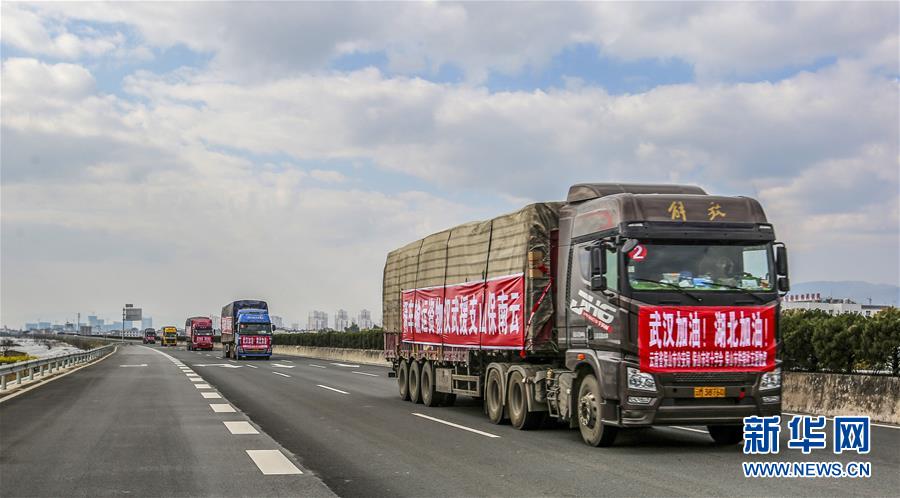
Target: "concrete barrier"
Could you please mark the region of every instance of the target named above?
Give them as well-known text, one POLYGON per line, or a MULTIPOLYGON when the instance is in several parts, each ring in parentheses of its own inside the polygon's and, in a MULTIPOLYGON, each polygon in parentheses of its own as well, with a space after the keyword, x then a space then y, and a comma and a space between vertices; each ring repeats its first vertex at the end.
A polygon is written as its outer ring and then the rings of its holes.
POLYGON ((282 345, 275 345, 273 348, 273 354, 301 356, 326 360, 382 366, 390 366, 390 363, 384 359, 382 350, 370 350, 300 346, 282 345))
POLYGON ((900 378, 881 376, 786 372, 783 381, 783 411, 805 413, 830 416, 841 415, 869 415, 873 421, 892 424, 900 424, 900 378))

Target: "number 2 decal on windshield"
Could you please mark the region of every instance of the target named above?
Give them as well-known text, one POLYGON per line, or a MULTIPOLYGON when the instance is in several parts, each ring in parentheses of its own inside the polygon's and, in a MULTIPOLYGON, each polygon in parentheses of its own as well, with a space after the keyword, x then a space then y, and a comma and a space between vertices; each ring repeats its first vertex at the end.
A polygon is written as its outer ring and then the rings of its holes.
POLYGON ((638 244, 632 250, 628 255, 631 260, 636 261, 641 261, 645 259, 647 252, 645 246, 638 244))

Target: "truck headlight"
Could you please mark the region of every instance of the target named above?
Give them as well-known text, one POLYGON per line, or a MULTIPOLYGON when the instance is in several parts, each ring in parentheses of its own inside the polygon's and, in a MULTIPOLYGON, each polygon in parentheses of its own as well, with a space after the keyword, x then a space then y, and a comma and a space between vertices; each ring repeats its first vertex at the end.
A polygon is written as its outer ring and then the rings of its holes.
POLYGON ((760 389, 762 390, 773 389, 781 387, 781 368, 779 367, 772 371, 764 373, 760 381, 760 389))
POLYGON ((629 367, 627 369, 627 383, 629 388, 632 389, 650 391, 656 391, 656 387, 654 377, 650 374, 642 372, 638 369, 629 367))

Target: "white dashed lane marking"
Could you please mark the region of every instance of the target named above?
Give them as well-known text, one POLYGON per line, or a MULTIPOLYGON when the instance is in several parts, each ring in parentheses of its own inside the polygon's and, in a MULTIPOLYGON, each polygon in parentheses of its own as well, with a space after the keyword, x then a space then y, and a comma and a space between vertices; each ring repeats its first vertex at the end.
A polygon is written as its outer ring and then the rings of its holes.
POLYGON ((419 413, 412 413, 412 415, 433 421, 446 425, 467 431, 491 438, 499 438, 500 436, 464 426, 440 419, 432 417, 419 413))
POLYGON ((343 394, 349 394, 348 392, 344 391, 338 389, 323 385, 317 385, 317 387, 318 387, 336 392, 343 394))
POLYGON ((199 378, 190 378, 188 379, 192 382, 204 382, 204 380, 203 379, 198 377, 199 378))
POLYGON ((378 377, 378 375, 364 372, 354 371, 350 373, 356 374, 368 376, 378 377))
POLYGON ((278 450, 246 450, 248 455, 264 475, 291 475, 302 474, 302 471, 292 463, 278 450))
POLYGON ((198 389, 209 389, 212 387, 207 384, 194 384, 194 386, 198 389))
POLYGON ((252 365, 246 365, 247 367, 255 369, 258 369, 259 367, 252 365))
POLYGON ((260 434, 249 422, 243 421, 226 421, 223 422, 226 427, 233 435, 239 435, 260 434))
POLYGON ((309 364, 309 366, 317 368, 328 368, 326 367, 321 365, 313 364, 309 364))
POLYGON ((217 393, 213 392, 203 392, 201 393, 204 399, 221 399, 221 395, 217 393))
POLYGON ((278 372, 272 372, 273 374, 281 376, 290 378, 292 376, 278 372))
POLYGON ((210 404, 211 409, 216 413, 235 413, 236 411, 230 404, 224 403, 222 404, 210 404))

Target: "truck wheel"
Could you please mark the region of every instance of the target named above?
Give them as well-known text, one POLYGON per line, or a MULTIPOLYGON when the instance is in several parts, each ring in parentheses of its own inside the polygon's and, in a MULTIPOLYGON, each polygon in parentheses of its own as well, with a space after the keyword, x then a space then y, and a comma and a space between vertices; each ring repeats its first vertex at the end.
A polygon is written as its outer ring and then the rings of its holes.
POLYGON ((509 415, 511 425, 517 429, 522 430, 530 430, 538 427, 542 424, 544 412, 528 412, 526 387, 523 376, 521 372, 515 371, 510 377, 508 385, 507 398, 507 408, 509 415))
POLYGON ((743 440, 743 427, 739 425, 709 425, 707 428, 710 435, 716 444, 721 445, 733 445, 738 443, 743 440))
POLYGON ((409 386, 410 400, 414 403, 422 403, 421 386, 421 365, 418 361, 412 360, 410 363, 409 376, 409 380, 408 382, 409 386))
POLYGON ((426 361, 423 365, 421 375, 421 387, 420 387, 423 404, 429 407, 440 406, 443 400, 444 393, 437 392, 435 384, 435 375, 434 366, 431 361, 426 361))
POLYGON ((504 417, 504 408, 503 404, 504 396, 502 384, 502 379, 499 370, 493 368, 488 375, 485 390, 484 401, 488 417, 493 424, 500 424, 506 421, 504 417))
POLYGON ((588 444, 594 446, 609 446, 614 443, 618 428, 603 423, 601 419, 602 399, 598 382, 594 374, 589 374, 581 382, 578 393, 578 417, 579 427, 583 440, 588 444))
POLYGON ((397 379, 400 397, 404 401, 410 401, 409 384, 409 366, 407 361, 401 359, 397 371, 397 379))
POLYGON ((229 356, 228 345, 226 344, 225 343, 222 347, 222 357, 223 359, 227 359, 229 356))

